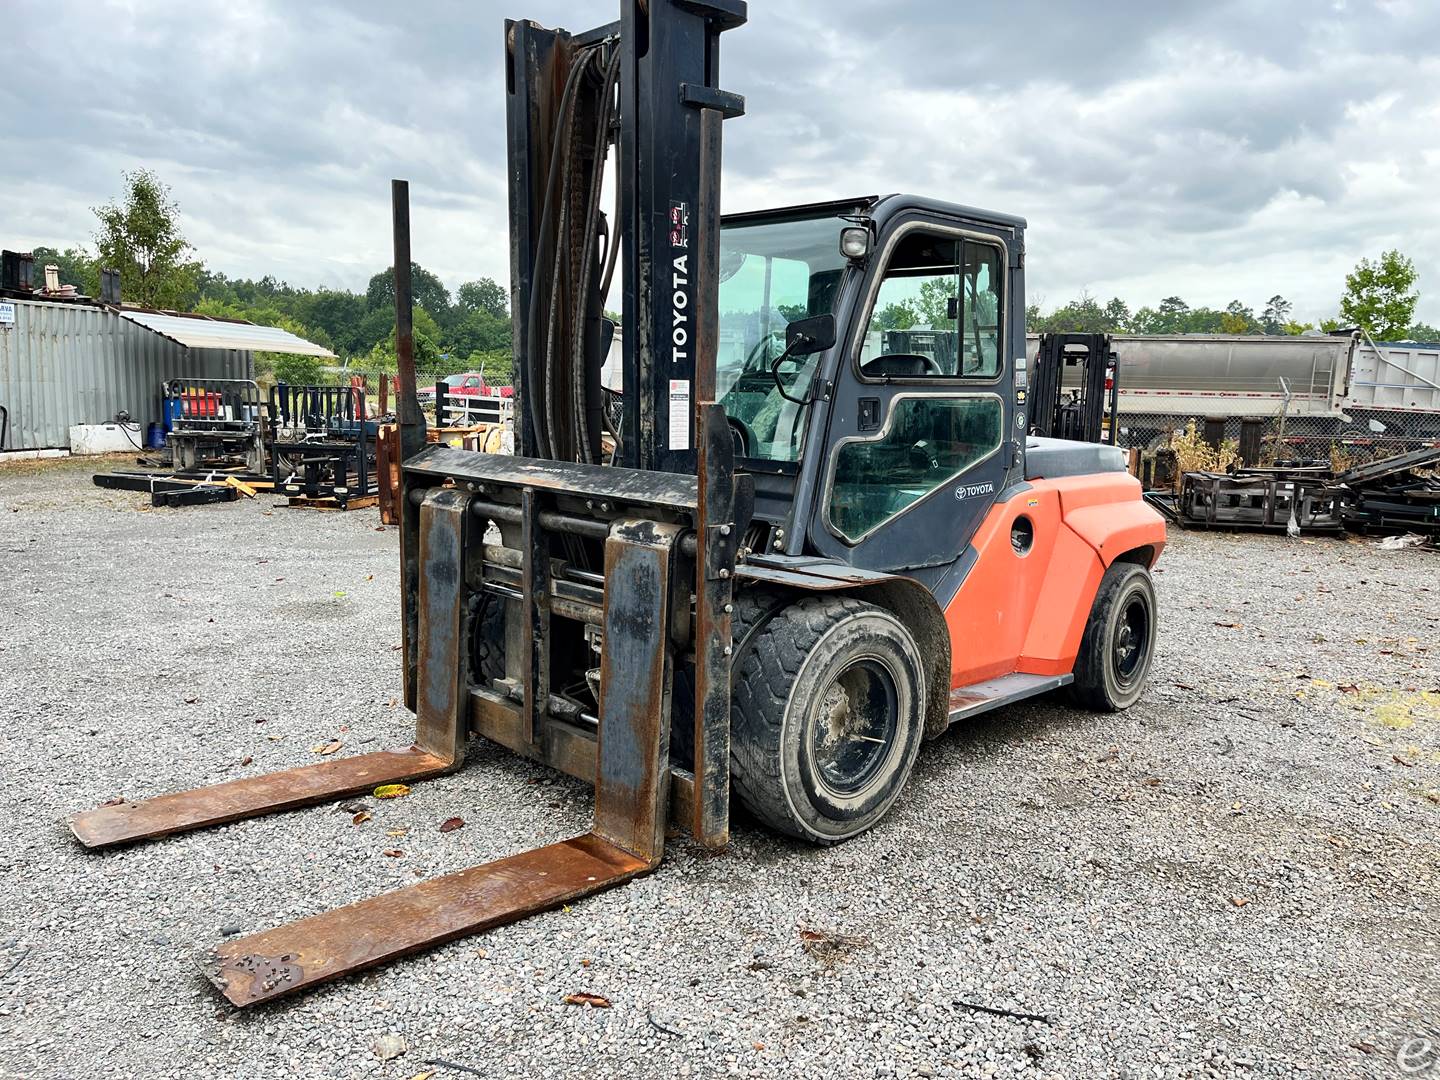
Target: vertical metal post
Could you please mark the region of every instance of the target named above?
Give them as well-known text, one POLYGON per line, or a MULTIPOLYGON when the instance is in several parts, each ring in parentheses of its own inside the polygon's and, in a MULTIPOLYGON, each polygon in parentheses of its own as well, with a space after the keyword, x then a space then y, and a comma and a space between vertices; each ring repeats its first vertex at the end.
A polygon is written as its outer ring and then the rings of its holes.
MULTIPOLYGON (((418 402, 413 346, 410 224, 407 180, 392 179, 392 205, 398 385, 397 413, 399 432, 399 452, 401 464, 422 450, 426 443, 425 421, 418 402)), ((396 507, 401 527, 401 580, 404 657, 404 696, 407 707, 413 710, 417 707, 416 667, 418 652, 419 537, 418 514, 409 499, 409 487, 402 467, 400 471, 400 489, 396 507)))
MULTIPOLYGON (((401 459, 407 459, 424 448, 425 440, 425 421, 418 402, 413 335, 413 307, 408 180, 392 179, 392 206, 394 245, 394 275, 396 314, 396 346, 399 383, 398 418, 401 435, 401 459)), ((402 515, 409 511, 402 502, 402 515)))
POLYGON ((523 564, 522 597, 522 623, 525 646, 521 661, 523 704, 522 722, 526 741, 533 746, 537 742, 548 706, 550 690, 549 657, 549 634, 550 552, 546 534, 539 522, 539 510, 535 490, 525 487, 521 493, 521 544, 523 564))
POLYGON ((694 328, 696 341, 694 439, 698 485, 699 539, 696 562, 695 615, 694 815, 690 827, 695 840, 715 849, 728 843, 730 704, 734 554, 738 546, 735 500, 733 441, 722 405, 717 404, 716 359, 718 328, 719 167, 723 116, 717 111, 701 110, 699 196, 693 221, 695 284, 694 328))

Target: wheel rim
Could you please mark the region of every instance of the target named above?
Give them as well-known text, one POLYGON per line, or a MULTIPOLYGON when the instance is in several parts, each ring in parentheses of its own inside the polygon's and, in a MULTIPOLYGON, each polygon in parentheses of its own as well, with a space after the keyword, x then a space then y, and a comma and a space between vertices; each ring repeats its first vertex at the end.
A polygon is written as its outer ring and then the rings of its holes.
POLYGON ((1143 668, 1149 641, 1150 619, 1149 607, 1143 596, 1137 594, 1132 596, 1125 605, 1116 628, 1113 649, 1116 676, 1122 685, 1132 685, 1143 668))
POLYGON ((895 679, 888 667, 877 658, 867 657, 853 660, 837 673, 813 706, 810 743, 811 756, 819 781, 833 795, 841 798, 857 794, 882 770, 897 736, 899 697, 895 679))

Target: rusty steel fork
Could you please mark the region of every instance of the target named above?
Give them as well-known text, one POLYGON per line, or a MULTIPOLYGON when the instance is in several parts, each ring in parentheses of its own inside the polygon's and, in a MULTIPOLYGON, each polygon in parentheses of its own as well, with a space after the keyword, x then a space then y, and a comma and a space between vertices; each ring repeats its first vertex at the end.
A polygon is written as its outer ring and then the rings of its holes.
POLYGON ((451 771, 463 765, 466 727, 463 562, 466 538, 468 497, 453 489, 439 489, 427 497, 420 510, 421 559, 418 655, 422 672, 416 700, 416 739, 409 749, 374 752, 143 800, 111 804, 75 815, 68 821, 73 834, 88 848, 103 848, 193 830, 361 793, 382 784, 423 779, 451 771))
MULTIPOLYGON (((669 794, 667 705, 674 667, 667 620, 674 558, 683 527, 646 520, 614 522, 605 545, 605 598, 594 822, 590 833, 383 894, 264 932, 222 942, 202 964, 207 977, 238 1007, 265 1001, 519 918, 622 883, 657 866, 662 858, 669 794)), ((437 774, 458 767, 462 760, 468 705, 464 556, 471 495, 449 487, 430 492, 421 507, 416 744, 408 751, 384 751, 137 802, 107 806, 78 815, 69 824, 88 847, 102 847, 193 829, 367 790, 376 784, 437 774)))
POLYGON ((204 972, 231 1003, 242 1006, 274 998, 547 909, 625 882, 656 867, 662 858, 668 801, 669 724, 666 709, 673 668, 667 621, 673 554, 683 528, 645 520, 614 523, 605 548, 605 602, 594 819, 590 833, 387 893, 267 931, 222 943, 209 957, 204 972))

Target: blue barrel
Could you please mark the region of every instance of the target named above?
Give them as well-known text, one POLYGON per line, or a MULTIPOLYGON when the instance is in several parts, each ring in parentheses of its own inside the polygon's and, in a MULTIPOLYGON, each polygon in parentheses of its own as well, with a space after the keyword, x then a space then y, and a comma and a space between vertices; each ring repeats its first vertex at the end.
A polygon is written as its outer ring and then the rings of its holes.
POLYGON ((174 426, 176 421, 182 417, 184 402, 183 398, 179 396, 164 398, 164 431, 168 433, 174 426))
POLYGON ((154 450, 162 449, 165 444, 165 433, 163 425, 159 422, 152 422, 148 424, 145 443, 147 449, 154 450))

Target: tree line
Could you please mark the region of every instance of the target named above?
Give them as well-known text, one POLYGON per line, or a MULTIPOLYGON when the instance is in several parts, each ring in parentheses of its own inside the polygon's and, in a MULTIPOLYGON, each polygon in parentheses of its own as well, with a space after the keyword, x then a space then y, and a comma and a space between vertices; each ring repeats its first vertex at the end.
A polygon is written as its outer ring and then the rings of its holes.
MULTIPOLYGON (((395 372, 395 290, 393 266, 371 276, 364 294, 338 289, 296 287, 268 275, 259 279, 233 278, 205 267, 179 228, 179 210, 167 186, 149 169, 124 173, 125 191, 122 199, 94 209, 98 224, 93 247, 34 248, 36 265, 56 264, 62 284, 73 284, 84 295, 98 295, 100 267, 120 270, 123 299, 127 304, 239 319, 284 329, 335 351, 346 371, 373 373, 395 372)), ((453 295, 434 273, 412 262, 414 343, 417 369, 423 372, 483 371, 490 381, 503 384, 510 380, 512 334, 507 290, 489 277, 463 283, 453 295)), ((256 353, 257 370, 290 383, 326 382, 326 362, 314 357, 256 353)))
POLYGON ((1315 323, 1295 321, 1291 302, 1277 294, 1268 299, 1259 311, 1237 299, 1222 309, 1192 307, 1177 295, 1165 298, 1155 307, 1146 306, 1132 312, 1124 301, 1115 297, 1104 303, 1087 293, 1046 314, 1038 303, 1027 308, 1027 327, 1030 332, 1113 333, 1152 335, 1197 334, 1301 334, 1308 330, 1328 331, 1360 326, 1375 340, 1440 341, 1440 330, 1413 319, 1418 301, 1418 274, 1411 260, 1393 249, 1382 254, 1375 262, 1365 257, 1347 277, 1336 315, 1315 323))
MULTIPOLYGON (((267 275, 259 279, 234 278, 206 268, 180 230, 178 208, 167 186, 149 169, 124 173, 125 193, 121 199, 93 209, 98 221, 93 247, 34 248, 36 265, 56 264, 62 283, 75 285, 84 295, 98 295, 101 266, 120 270, 124 301, 141 306, 193 312, 282 328, 335 351, 345 371, 395 372, 394 272, 392 267, 372 275, 364 292, 296 287, 267 275)), ((1029 331, 1149 334, 1297 334, 1360 326, 1376 340, 1440 341, 1440 330, 1414 320, 1418 275, 1411 260, 1393 249, 1373 261, 1364 258, 1346 278, 1336 315, 1314 324, 1294 320, 1292 304, 1279 294, 1270 297, 1258 311, 1237 299, 1221 309, 1190 305, 1177 295, 1134 311, 1119 297, 1103 303, 1087 293, 1047 313, 1037 302, 1026 310, 1029 331)), ((479 370, 494 384, 511 379, 512 330, 506 289, 488 277, 466 282, 452 295, 436 274, 412 263, 416 363, 421 372, 440 373, 479 370)), ((942 324, 949 298, 939 284, 913 302, 888 307, 876 317, 887 328, 942 324)), ((257 370, 293 384, 324 381, 327 366, 317 358, 257 353, 257 370)))

